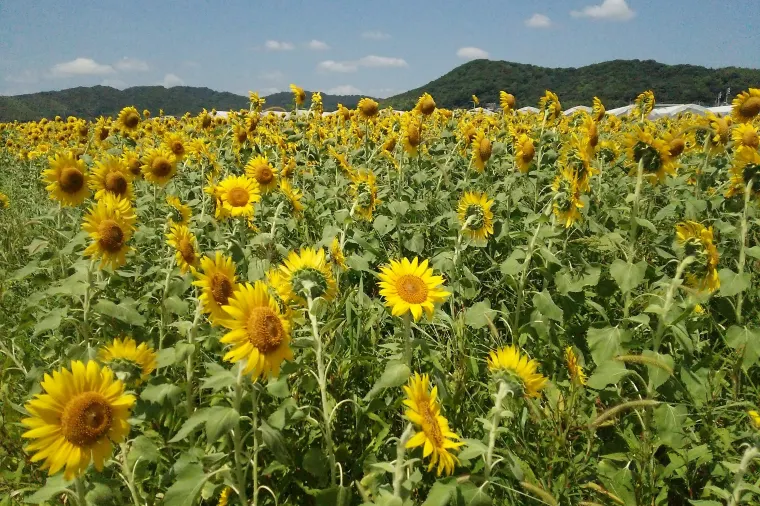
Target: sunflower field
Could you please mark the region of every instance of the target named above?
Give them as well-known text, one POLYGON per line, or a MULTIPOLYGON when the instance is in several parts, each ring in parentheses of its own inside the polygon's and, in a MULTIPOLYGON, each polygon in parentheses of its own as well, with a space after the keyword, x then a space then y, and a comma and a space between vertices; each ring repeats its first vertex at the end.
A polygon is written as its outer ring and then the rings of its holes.
POLYGON ((598 98, 588 111, 563 116, 559 97, 547 91, 536 114, 515 112, 515 97, 502 91, 500 112, 440 109, 426 93, 411 112, 384 110, 373 99, 362 99, 357 108, 324 115, 317 92, 310 110, 298 110, 306 94, 294 85, 294 114, 275 114, 252 92, 249 110, 170 117, 126 107, 117 117, 88 121, 72 117, 0 126, 0 505, 39 504, 166 506, 195 505, 368 505, 387 506, 586 505, 732 505, 760 503, 760 244, 760 89, 750 89, 736 97, 730 117, 685 115, 648 121, 656 97, 642 92, 628 117, 609 116, 598 98))

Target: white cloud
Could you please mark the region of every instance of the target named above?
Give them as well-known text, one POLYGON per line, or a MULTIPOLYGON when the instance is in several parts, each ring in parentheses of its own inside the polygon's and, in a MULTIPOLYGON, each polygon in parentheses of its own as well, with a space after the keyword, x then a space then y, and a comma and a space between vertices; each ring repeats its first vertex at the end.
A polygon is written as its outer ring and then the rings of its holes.
POLYGON ((121 60, 114 64, 114 66, 117 70, 125 72, 143 72, 149 70, 148 64, 144 61, 137 59, 125 57, 121 60))
POLYGON ((327 90, 327 93, 333 95, 359 95, 362 93, 361 90, 351 85, 340 85, 335 87, 334 87, 327 90))
POLYGON ((545 15, 536 13, 530 18, 524 21, 526 26, 532 28, 547 28, 553 25, 550 18, 545 15))
POLYGON ((37 72, 27 69, 17 74, 7 76, 3 79, 7 82, 18 84, 31 84, 39 82, 39 76, 37 72))
POLYGON ((374 40, 381 40, 390 39, 391 35, 381 31, 377 30, 373 30, 369 31, 366 31, 361 34, 362 38, 374 40))
POLYGON ((584 7, 581 11, 571 11, 572 17, 586 17, 597 20, 623 21, 627 21, 635 17, 636 13, 630 8, 625 0, 605 0, 599 5, 592 5, 584 7))
POLYGON ((371 55, 359 59, 357 63, 361 66, 368 67, 408 67, 407 63, 404 59, 400 58, 371 55))
POLYGON ((294 49, 294 44, 288 42, 272 40, 267 40, 265 43, 265 49, 272 51, 286 51, 294 49))
POLYGON ((167 88, 170 88, 176 86, 181 86, 186 83, 178 76, 172 73, 167 73, 159 84, 167 88))
POLYGON ((104 75, 111 74, 115 72, 113 67, 109 65, 100 64, 89 58, 80 58, 68 62, 58 63, 51 68, 51 75, 55 77, 66 77, 78 75, 104 75))
POLYGON ((331 60, 326 60, 321 62, 317 66, 318 70, 329 72, 346 73, 355 72, 357 69, 357 65, 352 62, 342 62, 331 60))
POLYGON ((316 50, 326 50, 330 48, 328 44, 323 41, 312 39, 308 44, 309 49, 316 50))
POLYGON ((484 59, 489 57, 489 53, 482 49, 475 47, 462 47, 456 52, 457 56, 461 58, 470 60, 477 59, 484 59))
POLYGON ((104 79, 101 83, 102 86, 107 86, 122 90, 123 89, 127 87, 127 85, 124 81, 117 79, 104 79))

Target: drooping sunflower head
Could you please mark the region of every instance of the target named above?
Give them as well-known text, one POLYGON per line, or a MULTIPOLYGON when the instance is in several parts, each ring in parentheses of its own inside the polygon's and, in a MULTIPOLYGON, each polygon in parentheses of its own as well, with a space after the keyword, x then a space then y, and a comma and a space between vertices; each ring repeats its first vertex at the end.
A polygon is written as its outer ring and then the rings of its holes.
POLYGON ((224 355, 224 360, 234 363, 244 361, 243 373, 251 375, 255 381, 258 377, 278 376, 281 365, 284 360, 293 360, 293 355, 290 346, 290 338, 291 324, 288 318, 282 314, 276 300, 270 296, 266 285, 258 280, 253 287, 249 282, 243 285, 230 297, 228 305, 222 307, 228 316, 222 323, 230 331, 220 339, 221 343, 232 345, 231 349, 224 355))
POLYGON ((655 99, 654 94, 650 89, 638 95, 634 102, 633 115, 638 118, 642 117, 646 118, 651 113, 655 105, 655 99))
POLYGON ((591 146, 588 139, 572 135, 571 139, 562 149, 560 158, 563 169, 574 173, 576 182, 581 191, 589 191, 590 187, 589 183, 590 179, 597 171, 593 165, 592 160, 594 156, 594 150, 591 146))
POLYGON ((593 99, 592 112, 592 116, 595 122, 599 122, 603 120, 606 114, 606 109, 602 102, 596 95, 593 99))
POLYGON ((685 255, 694 257, 694 261, 687 266, 686 279, 688 285, 702 291, 712 292, 720 288, 720 281, 717 269, 719 255, 714 242, 713 228, 705 226, 695 221, 686 221, 676 224, 676 241, 683 248, 685 255))
POLYGON ((408 154, 413 156, 417 154, 418 148, 422 142, 422 124, 418 117, 407 113, 402 119, 402 128, 401 132, 403 145, 404 149, 408 154))
POLYGON ((409 312, 416 321, 420 319, 424 311, 430 319, 433 315, 435 304, 441 303, 447 299, 451 294, 443 289, 443 277, 433 274, 433 269, 428 266, 428 260, 419 261, 416 256, 411 262, 406 257, 399 260, 391 260, 390 264, 382 267, 379 276, 380 295, 384 297, 386 306, 391 308, 391 313, 395 316, 401 316, 409 312))
POLYGON ((191 217, 191 210, 189 206, 185 204, 175 195, 168 195, 166 201, 169 206, 169 224, 175 224, 188 225, 191 217))
POLYGON ((350 191, 355 199, 353 209, 357 215, 366 221, 371 221, 374 210, 380 201, 377 197, 377 187, 375 174, 370 170, 359 170, 352 176, 352 184, 350 191))
POLYGON ((490 158, 492 153, 492 144, 483 131, 478 131, 478 132, 472 142, 472 160, 475 167, 479 172, 483 171, 487 162, 490 158))
POLYGON ((295 216, 299 216, 303 213, 304 205, 301 201, 303 197, 302 192, 293 186, 288 179, 280 179, 280 190, 285 197, 290 206, 291 211, 295 216))
POLYGON ((480 104, 480 102, 477 96, 473 94, 471 97, 472 102, 474 107, 478 107, 480 104))
POLYGON ((275 188, 277 187, 277 169, 271 165, 266 157, 262 156, 255 157, 252 157, 245 166, 245 172, 248 177, 256 180, 262 193, 267 194, 275 188))
POLYGON ((321 117, 324 110, 322 97, 320 92, 314 92, 312 95, 311 104, 311 108, 314 112, 317 117, 321 117))
POLYGON ((515 161, 519 171, 524 174, 529 172, 535 156, 535 148, 533 140, 526 134, 521 134, 516 142, 515 149, 515 161))
POLYGON ((131 409, 136 400, 134 396, 124 393, 125 385, 114 377, 113 371, 106 367, 100 367, 94 360, 85 364, 75 360, 69 369, 62 368, 44 376, 41 386, 44 393, 38 394, 24 406, 30 416, 20 422, 28 429, 21 437, 32 440, 25 449, 33 462, 43 461, 42 469, 47 469, 50 476, 64 469, 64 479, 71 480, 82 475, 92 461, 97 471, 102 471, 106 460, 111 455, 113 443, 118 444, 125 440, 130 430, 128 420, 131 409))
POLYGON ((321 297, 330 300, 336 295, 336 284, 331 271, 327 262, 324 249, 302 248, 299 252, 291 251, 280 267, 281 272, 290 292, 289 298, 303 305, 307 305, 308 298, 314 299, 321 297))
POLYGON ((586 375, 572 346, 565 347, 565 360, 571 382, 575 385, 586 385, 586 375))
POLYGON ((603 140, 598 144, 597 153, 599 158, 603 163, 607 164, 611 164, 615 162, 619 156, 620 148, 616 141, 612 140, 603 140))
POLYGON ((302 105, 305 101, 306 97, 305 91, 300 87, 294 84, 290 84, 289 88, 293 94, 295 104, 298 106, 302 105))
POLYGON ((750 123, 739 123, 734 128, 732 132, 732 137, 735 147, 738 148, 744 147, 757 150, 760 145, 760 138, 757 129, 750 123))
POLYGON ((330 260, 332 264, 341 269, 347 269, 346 262, 340 240, 338 237, 334 237, 331 242, 329 253, 330 253, 330 260))
POLYGON ((122 109, 119 114, 117 122, 121 129, 126 132, 133 132, 137 130, 141 119, 136 107, 129 106, 122 109))
POLYGON ((364 97, 359 100, 357 107, 357 109, 362 117, 367 119, 372 118, 378 115, 379 111, 379 104, 371 98, 364 97))
POLYGON ((493 200, 489 200, 487 195, 483 193, 470 192, 466 192, 459 202, 457 211, 458 217, 463 233, 467 236, 476 240, 486 240, 489 236, 493 234, 493 215, 491 208, 494 202, 493 200))
POLYGON ((142 173, 145 179, 150 182, 163 187, 170 181, 175 174, 177 169, 177 161, 175 156, 165 145, 157 148, 150 148, 142 158, 143 163, 141 167, 142 173))
POLYGON ((132 174, 123 163, 122 159, 116 157, 112 155, 106 155, 106 157, 95 162, 95 167, 90 182, 91 187, 95 192, 95 198, 100 199, 107 193, 126 199, 130 201, 134 199, 132 179, 132 174))
POLYGON ((232 258, 226 256, 218 250, 213 259, 205 255, 200 261, 200 270, 195 272, 196 281, 192 283, 202 289, 199 299, 205 313, 210 315, 211 322, 218 325, 230 316, 222 309, 229 304, 229 300, 239 288, 235 272, 236 268, 232 258))
POLYGON ((51 199, 58 201, 64 206, 78 206, 89 196, 88 177, 85 163, 72 152, 63 152, 49 158, 49 168, 43 172, 43 180, 47 184, 46 188, 49 193, 51 199))
POLYGON ((553 121, 559 118, 562 114, 562 108, 558 96, 554 93, 546 89, 545 95, 539 101, 539 108, 542 114, 546 119, 548 121, 553 121))
POLYGON ((503 112, 507 113, 514 109, 516 101, 515 97, 511 94, 504 91, 499 91, 499 102, 503 112))
POLYGON ((718 116, 708 111, 706 117, 709 123, 710 128, 712 131, 712 143, 718 146, 722 147, 726 146, 731 138, 731 128, 732 120, 730 116, 726 117, 718 116))
POLYGON ((167 244, 175 250, 175 258, 182 274, 189 272, 195 273, 198 263, 197 241, 195 236, 185 224, 173 224, 167 237, 167 244))
POLYGON ((514 346, 507 346, 490 352, 488 359, 489 370, 500 379, 508 382, 513 391, 520 392, 527 397, 538 397, 542 389, 546 386, 548 379, 537 372, 539 364, 536 360, 529 358, 514 346))
POLYGON ((580 211, 584 206, 580 198, 581 193, 576 174, 572 169, 565 167, 555 178, 552 187, 554 192, 553 203, 553 213, 561 224, 568 228, 578 221, 582 218, 580 211))
POLYGON ((630 175, 635 176, 638 170, 638 164, 641 164, 644 175, 653 185, 662 182, 668 174, 674 175, 676 171, 676 165, 671 155, 668 143, 661 139, 655 138, 649 130, 645 128, 636 127, 631 133, 626 136, 624 141, 627 147, 627 158, 631 166, 630 175))
POLYGON ((115 374, 117 378, 126 384, 136 386, 144 382, 157 367, 157 356, 154 350, 145 343, 137 344, 135 340, 130 337, 121 338, 117 337, 108 345, 99 349, 98 354, 98 360, 109 367, 115 374))
POLYGON ((729 187, 726 193, 726 197, 732 197, 736 196, 743 197, 746 189, 749 187, 750 197, 757 197, 760 193, 760 153, 755 149, 744 147, 740 147, 735 153, 733 163, 730 172, 730 182, 729 187))
POLYGON ((428 472, 437 466, 436 472, 438 476, 442 474, 451 475, 459 461, 452 451, 457 451, 464 443, 459 441, 459 436, 450 430, 449 422, 441 413, 441 408, 437 393, 437 385, 431 388, 429 375, 416 373, 409 380, 408 384, 403 387, 406 397, 404 401, 406 408, 405 415, 415 426, 418 431, 406 444, 407 449, 423 446, 423 458, 430 458, 428 472))
POLYGON ((249 218, 253 216, 254 212, 254 203, 261 200, 259 185, 256 180, 245 176, 233 176, 226 177, 219 185, 220 200, 225 212, 227 216, 238 217, 240 216, 249 218))
POLYGON ((599 140, 599 134, 598 130, 597 123, 590 115, 583 113, 583 120, 581 130, 582 131, 584 140, 587 142, 593 156, 593 151, 598 144, 599 140))
POLYGON ((422 114, 426 116, 432 115, 436 108, 436 104, 433 98, 429 93, 425 92, 418 100, 415 107, 415 110, 422 114))
POLYGON ((136 217, 129 201, 107 192, 103 197, 94 204, 84 218, 83 228, 93 241, 84 251, 84 255, 95 259, 100 258, 100 268, 109 266, 114 269, 126 264, 126 254, 130 249, 127 243, 131 238, 135 228, 136 217))
POLYGON ((755 88, 751 88, 747 91, 743 92, 736 96, 732 102, 732 116, 736 122, 747 123, 752 121, 756 116, 760 115, 760 89, 755 88))

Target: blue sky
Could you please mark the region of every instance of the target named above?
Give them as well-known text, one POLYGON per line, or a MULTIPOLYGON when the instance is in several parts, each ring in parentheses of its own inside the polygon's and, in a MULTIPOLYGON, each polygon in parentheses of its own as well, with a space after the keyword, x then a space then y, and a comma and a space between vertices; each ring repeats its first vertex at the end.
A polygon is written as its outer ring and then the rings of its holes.
POLYGON ((253 89, 265 94, 286 89, 291 81, 305 88, 332 93, 355 93, 383 97, 420 86, 473 58, 481 57, 554 67, 574 67, 614 59, 653 59, 666 63, 689 63, 712 67, 733 66, 760 68, 760 11, 755 0, 393 0, 371 1, 349 0, 282 0, 170 1, 0 0, 0 96, 99 84, 121 88, 137 85, 191 85, 244 94, 253 89))

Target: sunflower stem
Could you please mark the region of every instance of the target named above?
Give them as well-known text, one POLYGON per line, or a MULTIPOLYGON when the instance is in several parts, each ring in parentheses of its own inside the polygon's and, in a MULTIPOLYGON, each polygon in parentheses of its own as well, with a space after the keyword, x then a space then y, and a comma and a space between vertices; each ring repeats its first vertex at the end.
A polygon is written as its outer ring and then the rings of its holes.
POLYGON ((693 256, 689 256, 682 260, 679 264, 675 275, 670 285, 666 294, 666 298, 660 316, 653 343, 653 351, 657 354, 660 347, 663 334, 668 326, 665 321, 666 318, 672 304, 677 287, 681 285, 681 278, 687 266, 696 260, 693 256))
POLYGON ((639 161, 637 168, 637 177, 631 214, 630 229, 630 237, 631 251, 629 261, 632 262, 634 257, 637 231, 638 224, 637 220, 640 209, 640 197, 643 180, 643 164, 644 160, 643 156, 639 161))
POLYGON ((407 311, 403 316, 404 326, 404 360, 411 370, 413 357, 412 340, 411 317, 411 312, 407 311))
POLYGON ((395 498, 401 498, 401 488, 404 475, 404 462, 406 450, 406 444, 412 436, 413 430, 413 426, 410 422, 406 427, 401 437, 398 442, 397 449, 397 456, 394 467, 393 494, 395 498))
MULTIPOLYGON (((741 243, 738 264, 738 277, 743 275, 746 260, 746 253, 748 230, 749 225, 748 218, 748 214, 751 195, 754 182, 754 178, 751 177, 744 190, 744 206, 741 223, 740 234, 741 243)), ((743 302, 743 291, 740 291, 737 295, 736 312, 735 312, 737 324, 741 324, 743 320, 742 310, 743 302)))
MULTIPOLYGON (((245 474, 243 463, 244 463, 242 433, 242 427, 238 419, 233 434, 237 488, 238 495, 243 505, 248 505, 245 474)), ((237 412, 240 413, 244 393, 243 378, 243 367, 239 365, 238 368, 237 380, 235 386, 235 391, 234 406, 237 412)))
POLYGON ((312 328, 317 366, 317 373, 321 397, 323 421, 324 425, 323 429, 326 449, 330 465, 331 485, 335 486, 337 482, 336 469, 336 460, 333 447, 332 434, 328 407, 328 403, 326 383, 326 370, 324 362, 322 343, 319 335, 318 322, 313 309, 313 300, 311 295, 307 295, 307 306, 312 328))
POLYGON ((493 465, 493 456, 498 428, 501 417, 502 409, 502 404, 506 396, 510 393, 510 389, 505 381, 500 380, 498 390, 494 397, 494 402, 493 413, 491 421, 491 427, 489 432, 488 449, 485 458, 485 465, 484 474, 486 482, 489 482, 493 465))
POLYGON ((258 456, 259 452, 258 425, 258 401, 259 395, 257 383, 254 382, 252 392, 252 421, 253 443, 252 475, 253 487, 253 497, 252 501, 253 506, 258 506, 258 483, 259 479, 258 456))
POLYGON ((74 480, 77 499, 77 503, 81 506, 87 506, 86 492, 86 488, 83 480, 81 476, 79 476, 74 480))
POLYGON ((141 506, 142 502, 140 495, 135 485, 133 473, 128 464, 127 455, 127 446, 125 442, 120 443, 121 453, 121 465, 123 474, 125 478, 135 506, 141 506))
POLYGON ((186 407, 188 419, 193 414, 195 406, 195 401, 193 389, 193 380, 195 353, 195 344, 194 340, 197 332, 197 328, 202 314, 202 304, 198 301, 192 325, 188 332, 188 343, 192 348, 187 358, 186 367, 186 407))
POLYGON ((528 273, 537 238, 542 227, 542 223, 539 221, 533 236, 529 244, 528 249, 521 274, 518 287, 516 308, 514 313, 511 331, 512 337, 512 342, 515 343, 519 326, 520 317, 524 296, 524 291, 528 273))
POLYGON ((83 306, 83 323, 82 328, 87 350, 89 351, 91 344, 91 331, 89 321, 89 314, 92 296, 92 275, 95 262, 94 259, 89 262, 86 278, 86 285, 83 306))
POLYGON ((161 318, 159 330, 159 344, 158 349, 159 351, 163 348, 163 343, 166 331, 166 313, 165 302, 167 298, 168 289, 176 259, 174 255, 171 255, 170 262, 167 271, 162 291, 160 307, 160 318, 161 318))

